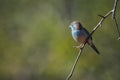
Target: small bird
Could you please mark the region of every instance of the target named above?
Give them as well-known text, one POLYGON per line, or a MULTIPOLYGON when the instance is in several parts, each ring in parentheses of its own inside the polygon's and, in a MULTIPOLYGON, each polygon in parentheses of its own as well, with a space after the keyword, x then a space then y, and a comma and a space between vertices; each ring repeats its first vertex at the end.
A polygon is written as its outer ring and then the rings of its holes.
MULTIPOLYGON (((79 21, 74 21, 70 24, 69 28, 70 26, 71 30, 72 36, 75 41, 79 43, 81 43, 81 45, 79 46, 75 46, 78 48, 82 48, 84 44, 86 39, 89 35, 89 32, 83 27, 79 21)), ((88 45, 92 47, 94 51, 98 54, 100 54, 98 50, 95 46, 92 41, 92 37, 91 36, 87 42, 88 45)))

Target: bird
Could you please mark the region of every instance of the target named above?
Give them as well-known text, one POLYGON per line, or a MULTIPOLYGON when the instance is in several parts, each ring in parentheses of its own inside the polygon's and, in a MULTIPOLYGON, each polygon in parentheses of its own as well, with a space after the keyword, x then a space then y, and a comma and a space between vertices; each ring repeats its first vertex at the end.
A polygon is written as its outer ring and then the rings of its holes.
MULTIPOLYGON (((86 39, 90 34, 87 30, 88 29, 85 29, 79 21, 74 21, 68 26, 70 27, 73 39, 78 43, 80 43, 80 46, 76 46, 74 47, 81 48, 85 45, 84 44, 86 39)), ((88 45, 91 46, 94 51, 98 54, 100 54, 100 53, 94 44, 92 40, 92 37, 90 37, 87 42, 88 45)))

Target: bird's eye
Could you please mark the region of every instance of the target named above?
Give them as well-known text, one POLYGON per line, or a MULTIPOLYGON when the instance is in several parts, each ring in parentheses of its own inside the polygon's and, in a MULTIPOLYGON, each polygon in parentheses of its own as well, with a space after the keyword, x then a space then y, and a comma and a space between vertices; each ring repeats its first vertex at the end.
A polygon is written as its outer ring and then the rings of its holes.
POLYGON ((71 27, 73 27, 73 24, 71 24, 71 27))
POLYGON ((71 27, 73 28, 74 26, 72 23, 71 27))
POLYGON ((73 24, 72 23, 69 27, 73 30, 75 29, 75 25, 73 24))

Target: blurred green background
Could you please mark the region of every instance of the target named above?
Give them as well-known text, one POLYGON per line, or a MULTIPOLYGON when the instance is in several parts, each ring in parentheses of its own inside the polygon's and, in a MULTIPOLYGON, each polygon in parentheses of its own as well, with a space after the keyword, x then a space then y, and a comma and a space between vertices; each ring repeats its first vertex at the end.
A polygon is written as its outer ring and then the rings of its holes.
MULTIPOLYGON (((65 80, 65 79, 69 73, 75 59, 77 55, 79 50, 72 47, 72 46, 79 45, 71 38, 71 31, 68 27, 70 23, 74 20, 79 20, 85 28, 89 31, 91 31, 101 18, 97 16, 98 14, 105 15, 108 11, 112 9, 114 0, 0 0, 0 80, 65 80)), ((114 20, 113 22, 110 16, 103 22, 102 26, 97 30, 93 36, 93 41, 101 53, 101 55, 96 55, 94 51, 88 46, 86 46, 80 59, 78 63, 73 76, 72 75, 72 80, 120 80, 120 43, 117 39, 118 34, 115 27, 114 20)), ((119 24, 120 18, 120 14, 119 16, 120 11, 118 8, 120 8, 120 3, 119 1, 117 8, 116 16, 119 24)))

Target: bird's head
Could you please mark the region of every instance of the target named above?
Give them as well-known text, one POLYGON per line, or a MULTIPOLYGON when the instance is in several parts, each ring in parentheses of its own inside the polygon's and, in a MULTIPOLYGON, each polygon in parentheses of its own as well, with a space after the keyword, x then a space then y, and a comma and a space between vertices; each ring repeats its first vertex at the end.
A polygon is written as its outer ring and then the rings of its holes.
POLYGON ((74 21, 70 24, 69 28, 70 27, 72 31, 75 30, 79 30, 83 27, 82 26, 79 21, 74 21))

